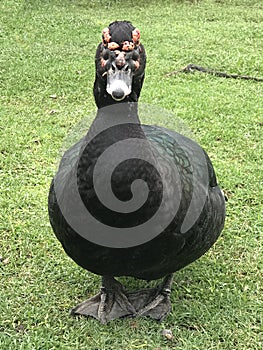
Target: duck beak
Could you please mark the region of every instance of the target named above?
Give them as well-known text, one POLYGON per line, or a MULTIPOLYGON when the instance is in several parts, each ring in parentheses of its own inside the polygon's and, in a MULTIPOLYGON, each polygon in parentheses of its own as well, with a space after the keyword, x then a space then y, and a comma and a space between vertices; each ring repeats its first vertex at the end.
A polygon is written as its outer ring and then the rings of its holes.
POLYGON ((113 63, 111 68, 110 69, 107 73, 107 85, 106 89, 107 93, 111 95, 113 99, 117 101, 121 101, 132 92, 132 71, 128 64, 126 65, 121 69, 120 69, 113 63))

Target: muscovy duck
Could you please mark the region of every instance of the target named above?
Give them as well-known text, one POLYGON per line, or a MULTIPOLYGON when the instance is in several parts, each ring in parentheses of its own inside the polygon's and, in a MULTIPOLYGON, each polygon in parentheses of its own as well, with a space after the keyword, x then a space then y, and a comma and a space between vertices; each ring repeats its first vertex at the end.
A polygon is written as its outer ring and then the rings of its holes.
POLYGON ((194 141, 174 131, 157 126, 142 125, 139 120, 137 103, 143 83, 146 60, 145 49, 140 42, 140 31, 128 21, 115 21, 102 31, 102 42, 98 46, 95 59, 96 67, 96 76, 94 86, 94 97, 98 108, 96 117, 85 137, 65 152, 56 175, 51 183, 48 206, 51 225, 66 253, 79 265, 85 269, 102 276, 102 287, 98 294, 72 309, 72 314, 77 315, 93 316, 103 323, 122 317, 148 316, 161 321, 169 312, 171 308, 170 296, 173 273, 191 263, 203 255, 214 243, 223 229, 225 217, 225 198, 217 183, 216 176, 210 160, 205 151, 194 141), (126 291, 121 283, 114 277, 129 276, 146 280, 163 279, 156 287, 135 291, 126 291))

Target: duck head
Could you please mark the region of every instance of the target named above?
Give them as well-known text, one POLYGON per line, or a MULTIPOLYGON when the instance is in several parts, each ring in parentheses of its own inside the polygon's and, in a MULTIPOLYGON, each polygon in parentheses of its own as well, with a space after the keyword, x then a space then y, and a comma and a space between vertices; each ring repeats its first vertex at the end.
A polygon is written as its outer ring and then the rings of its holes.
POLYGON ((146 56, 144 48, 140 41, 140 31, 128 21, 117 21, 112 23, 102 31, 102 42, 98 45, 95 59, 96 69, 96 77, 93 90, 96 103, 99 108, 119 102, 137 102, 139 97, 143 82, 146 62, 146 56))

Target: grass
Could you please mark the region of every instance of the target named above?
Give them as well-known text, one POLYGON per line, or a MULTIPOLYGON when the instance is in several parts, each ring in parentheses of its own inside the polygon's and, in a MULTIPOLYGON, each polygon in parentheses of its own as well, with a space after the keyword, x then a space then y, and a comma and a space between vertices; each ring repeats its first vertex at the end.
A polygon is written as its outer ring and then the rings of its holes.
MULTIPOLYGON (((0 30, 1 54, 0 58, 1 74, 0 181, 1 195, 0 242, 1 250, 0 349, 34 349, 151 350, 263 349, 262 224, 262 168, 263 84, 258 82, 220 78, 197 73, 165 77, 167 73, 191 63, 231 73, 263 77, 263 44, 262 31, 263 7, 260 0, 146 1, 141 2, 65 0, 26 1, 2 0, 0 4, 1 21, 0 30), (141 29, 143 42, 147 50, 148 62, 146 79, 140 102, 169 109, 190 128, 199 142, 208 152, 214 164, 220 184, 228 196, 227 217, 224 232, 214 247, 199 260, 176 274, 172 295, 173 311, 162 324, 146 319, 116 321, 104 326, 92 319, 69 317, 68 310, 89 295, 95 294, 99 287, 99 277, 86 272, 67 257, 51 231, 47 214, 47 195, 50 182, 55 170, 61 144, 69 129, 87 117, 87 129, 94 115, 95 106, 92 94, 94 74, 94 55, 102 28, 115 19, 129 19, 141 29), (172 330, 174 338, 170 341, 161 334, 164 327, 172 330)), ((171 118, 165 119, 160 115, 142 117, 142 122, 162 125, 173 129, 177 123, 171 118)), ((126 279, 125 284, 131 286, 144 283, 126 279)))

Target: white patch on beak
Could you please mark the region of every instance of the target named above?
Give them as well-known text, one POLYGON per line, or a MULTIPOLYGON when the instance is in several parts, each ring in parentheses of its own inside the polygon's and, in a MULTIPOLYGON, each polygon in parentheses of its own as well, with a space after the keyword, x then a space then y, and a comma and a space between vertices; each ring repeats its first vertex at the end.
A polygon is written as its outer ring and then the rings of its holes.
POLYGON ((107 87, 107 91, 115 100, 120 101, 122 100, 131 93, 131 85, 129 86, 122 80, 118 79, 113 81, 109 84, 108 82, 107 87))
POLYGON ((120 69, 115 68, 108 71, 107 78, 107 85, 106 89, 107 93, 111 95, 113 99, 117 101, 121 101, 122 100, 132 92, 132 72, 129 68, 124 70, 124 69, 118 70, 120 69))

